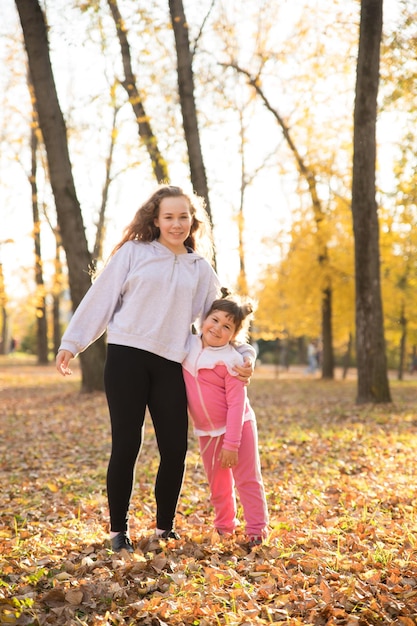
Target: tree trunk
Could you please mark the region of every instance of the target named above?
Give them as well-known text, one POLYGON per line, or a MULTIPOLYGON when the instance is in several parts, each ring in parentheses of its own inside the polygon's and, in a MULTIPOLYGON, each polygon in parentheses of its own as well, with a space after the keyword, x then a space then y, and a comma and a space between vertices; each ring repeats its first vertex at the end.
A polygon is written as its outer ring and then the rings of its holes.
POLYGON ((343 370, 342 377, 344 381, 347 377, 348 372, 351 362, 351 356, 353 340, 352 333, 349 333, 348 343, 347 346, 345 354, 343 358, 343 370))
POLYGON ((158 183, 169 181, 167 164, 160 151, 148 117, 146 114, 144 104, 140 93, 136 83, 136 77, 133 72, 132 67, 130 49, 127 37, 127 30, 118 7, 117 0, 107 0, 116 28, 120 46, 125 77, 121 82, 127 93, 137 120, 139 136, 145 145, 151 160, 153 171, 158 183))
POLYGON ((177 68, 179 95, 180 100, 185 138, 187 145, 192 186, 196 193, 205 199, 207 215, 212 223, 212 218, 206 172, 204 164, 201 146, 194 92, 194 79, 192 65, 192 54, 190 48, 188 28, 182 0, 169 0, 172 27, 174 32, 177 57, 177 68))
POLYGON ((62 281, 63 273, 60 255, 61 249, 61 240, 58 232, 55 232, 55 242, 56 240, 55 257, 54 274, 53 281, 54 281, 52 293, 53 301, 52 307, 53 339, 54 353, 57 353, 60 345, 62 333, 61 332, 61 325, 60 314, 62 290, 62 281))
POLYGON ((399 322, 401 330, 401 334, 399 350, 398 380, 403 380, 404 372, 406 365, 406 354, 407 332, 407 319, 405 316, 405 307, 403 302, 401 309, 401 314, 399 322))
POLYGON ((114 90, 112 86, 111 92, 112 96, 113 110, 112 125, 108 155, 106 159, 105 172, 105 178, 102 190, 101 205, 100 204, 99 214, 96 226, 96 234, 92 257, 94 265, 103 258, 103 246, 106 230, 105 226, 106 222, 106 212, 109 190, 112 181, 111 170, 112 172, 114 149, 116 144, 117 128, 117 116, 120 109, 117 105, 113 94, 114 90))
POLYGON ((7 302, 7 298, 5 290, 4 278, 3 271, 3 265, 0 259, 0 322, 1 320, 0 353, 1 355, 5 355, 9 352, 8 329, 8 318, 6 306, 7 302))
POLYGON ((334 375, 334 356, 332 346, 333 346, 332 331, 332 292, 331 288, 326 288, 322 290, 322 358, 321 368, 322 366, 322 377, 325 379, 333 379, 334 375))
MULTIPOLYGON (((47 155, 49 175, 56 205, 58 224, 67 259, 69 278, 73 309, 77 307, 92 282, 88 271, 91 263, 91 257, 88 250, 80 206, 76 193, 69 156, 66 127, 58 100, 49 54, 46 25, 38 0, 15 0, 21 23, 28 60, 31 79, 34 88, 39 124, 42 133, 47 155)), ((103 371, 105 352, 104 337, 81 355, 82 383, 83 391, 103 390, 103 371)))
MULTIPOLYGON (((47 326, 46 303, 45 288, 43 276, 40 229, 40 222, 37 187, 37 148, 38 144, 37 135, 38 128, 36 112, 34 108, 32 114, 31 139, 31 167, 30 182, 32 194, 33 229, 33 233, 35 257, 35 279, 37 292, 36 297, 37 352, 37 360, 39 365, 48 364, 48 339, 47 326)), ((33 100, 33 86, 29 82, 29 89, 33 100)))
POLYGON ((376 199, 375 178, 377 98, 379 79, 379 70, 380 48, 382 33, 382 10, 383 0, 362 0, 361 5, 360 32, 357 68, 356 91, 354 114, 354 141, 352 195, 352 206, 355 252, 356 320, 356 341, 358 376, 357 403, 391 401, 387 372, 381 291, 380 283, 379 230, 376 199))
POLYGON ((246 271, 244 237, 245 229, 245 223, 244 204, 248 178, 246 172, 245 146, 246 142, 245 131, 242 111, 239 111, 240 145, 239 155, 240 157, 241 175, 240 186, 240 199, 237 216, 238 236, 239 273, 237 283, 237 292, 245 295, 249 293, 247 277, 246 271))

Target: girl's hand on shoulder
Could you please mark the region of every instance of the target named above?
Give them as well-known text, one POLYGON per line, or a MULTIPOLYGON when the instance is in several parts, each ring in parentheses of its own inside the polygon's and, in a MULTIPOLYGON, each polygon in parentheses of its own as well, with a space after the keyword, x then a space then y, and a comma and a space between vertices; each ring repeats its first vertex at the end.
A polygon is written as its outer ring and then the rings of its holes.
POLYGON ((222 449, 220 452, 219 461, 220 459, 220 466, 225 469, 231 468, 236 466, 238 459, 238 451, 233 451, 222 449))
POLYGON ((62 376, 71 375, 73 371, 69 367, 69 362, 74 356, 70 351, 66 350, 60 350, 56 357, 56 368, 62 376))
POLYGON ((243 365, 240 366, 236 366, 232 369, 237 372, 238 376, 237 375, 238 380, 243 381, 247 386, 249 383, 254 371, 254 364, 249 357, 245 357, 243 365))

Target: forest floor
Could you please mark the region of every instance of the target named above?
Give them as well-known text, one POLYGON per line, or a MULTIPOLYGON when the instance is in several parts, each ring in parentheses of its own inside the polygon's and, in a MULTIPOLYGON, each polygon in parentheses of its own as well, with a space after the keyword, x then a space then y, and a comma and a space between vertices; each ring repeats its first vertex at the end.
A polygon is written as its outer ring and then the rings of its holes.
POLYGON ((158 456, 149 418, 144 445, 138 465, 131 510, 131 534, 136 546, 134 555, 112 553, 107 543, 108 520, 105 481, 110 439, 106 402, 103 393, 81 394, 78 368, 70 379, 60 378, 53 365, 39 367, 16 355, 0 358, 0 624, 76 626, 160 626, 273 625, 350 626, 389 625, 414 626, 417 622, 417 376, 404 381, 390 380, 393 403, 378 405, 355 405, 356 383, 354 375, 327 382, 292 369, 287 373, 260 366, 255 372, 248 391, 258 422, 261 460, 270 513, 270 536, 264 545, 249 549, 242 533, 224 542, 213 529, 213 514, 209 504, 208 491, 194 436, 191 432, 187 468, 178 514, 179 541, 158 542, 152 537, 155 511, 153 488, 158 456))

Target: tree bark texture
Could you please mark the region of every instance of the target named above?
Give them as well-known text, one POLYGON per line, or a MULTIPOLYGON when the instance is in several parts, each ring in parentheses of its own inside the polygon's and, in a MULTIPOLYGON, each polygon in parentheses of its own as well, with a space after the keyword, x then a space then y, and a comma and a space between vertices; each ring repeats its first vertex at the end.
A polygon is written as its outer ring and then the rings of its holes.
MULTIPOLYGON (((50 181, 55 200, 59 228, 67 259, 70 286, 73 309, 75 310, 91 283, 89 269, 91 258, 88 248, 80 206, 75 189, 68 147, 66 127, 59 103, 50 60, 46 24, 38 0, 15 0, 22 28, 27 55, 31 80, 34 90, 39 123, 46 149, 50 181)), ((103 370, 105 353, 104 340, 99 340, 81 355, 82 387, 84 391, 102 390, 103 386, 103 370)))
POLYGON ((188 152, 191 180, 194 191, 205 200, 207 213, 212 224, 212 217, 206 172, 202 153, 194 91, 194 78, 192 66, 193 57, 190 48, 188 27, 182 0, 169 0, 169 5, 172 25, 174 33, 177 57, 177 70, 179 95, 182 114, 184 131, 188 152))
POLYGON ((382 34, 382 10, 383 0, 362 0, 361 5, 360 30, 354 115, 354 144, 352 190, 352 207, 355 253, 356 321, 356 343, 358 376, 357 403, 374 402, 387 402, 391 401, 387 372, 380 279, 379 232, 375 179, 377 99, 379 80, 380 47, 382 34))

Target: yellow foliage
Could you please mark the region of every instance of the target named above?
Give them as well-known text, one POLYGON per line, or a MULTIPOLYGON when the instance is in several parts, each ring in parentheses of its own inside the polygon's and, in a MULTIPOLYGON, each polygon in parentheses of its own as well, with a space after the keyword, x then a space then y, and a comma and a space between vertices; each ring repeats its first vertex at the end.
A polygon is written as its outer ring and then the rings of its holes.
POLYGON ((256 331, 259 337, 273 334, 276 338, 284 329, 290 336, 319 336, 321 332, 321 311, 323 290, 330 287, 332 292, 332 305, 333 335, 335 344, 344 343, 354 327, 354 273, 352 228, 350 222, 350 213, 345 205, 339 203, 320 228, 321 242, 326 242, 327 260, 319 260, 319 247, 311 218, 305 215, 293 224, 291 231, 291 241, 286 255, 278 267, 270 268, 265 272, 258 296, 259 304, 256 316, 256 331))

